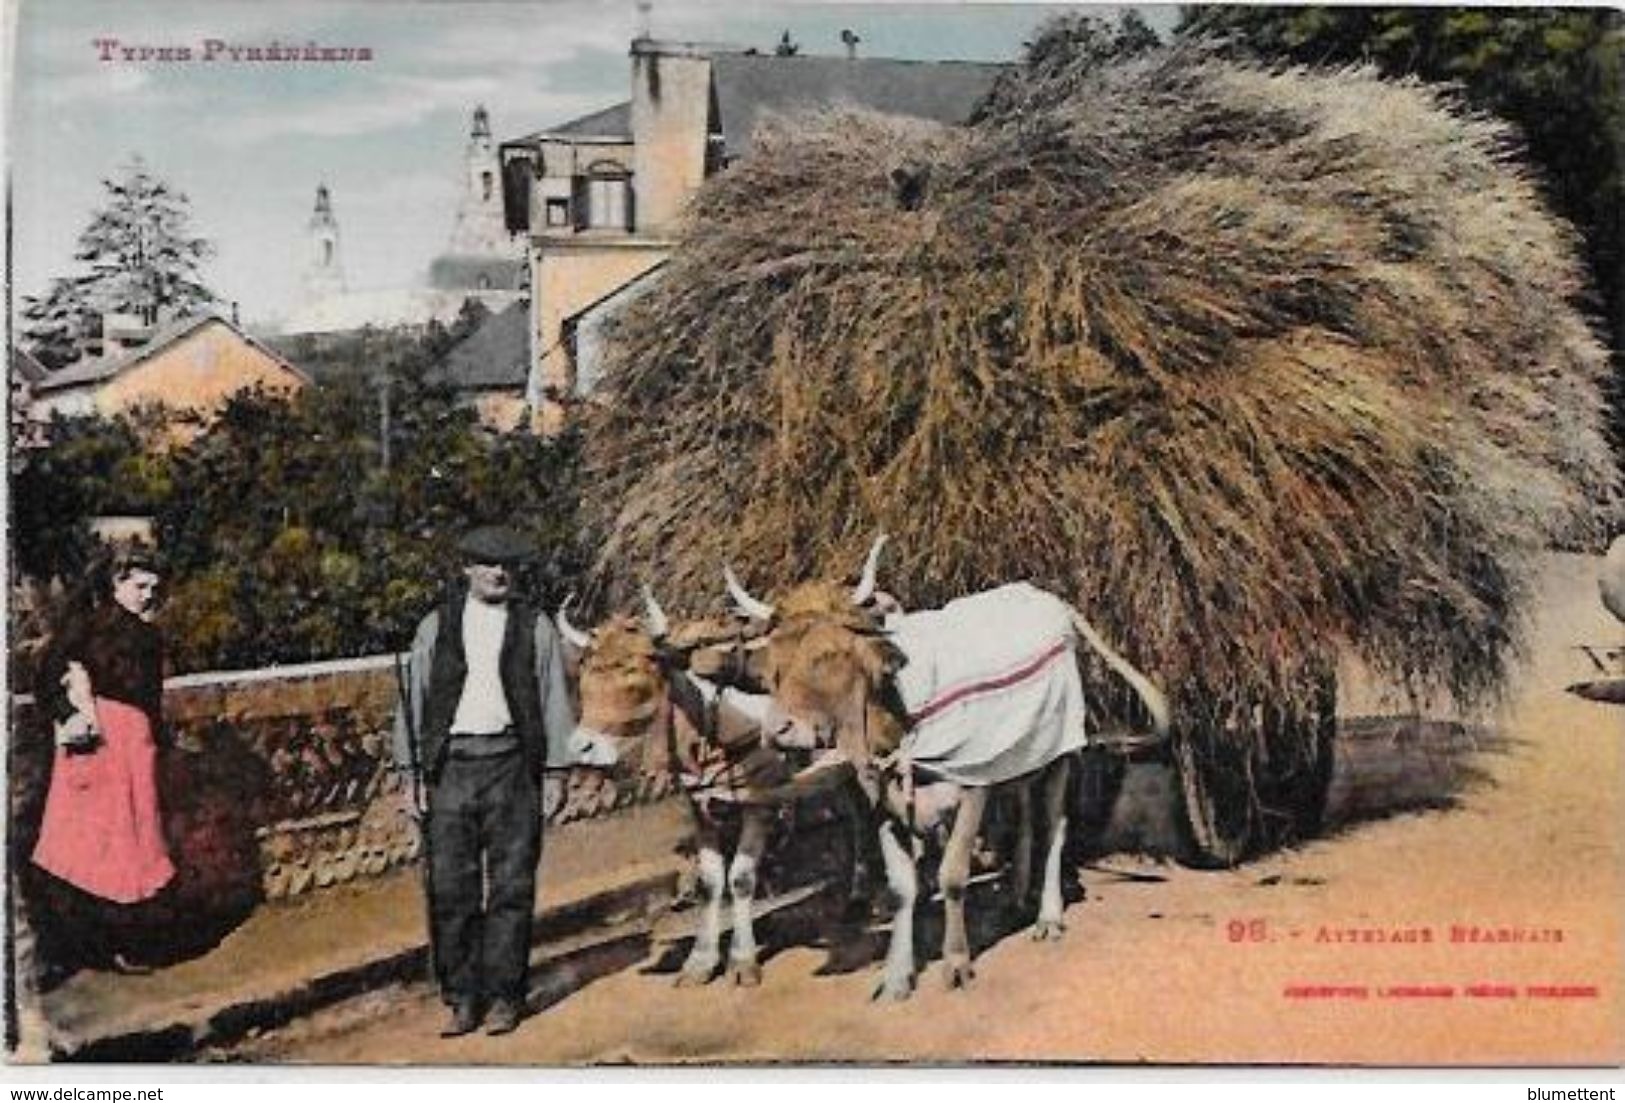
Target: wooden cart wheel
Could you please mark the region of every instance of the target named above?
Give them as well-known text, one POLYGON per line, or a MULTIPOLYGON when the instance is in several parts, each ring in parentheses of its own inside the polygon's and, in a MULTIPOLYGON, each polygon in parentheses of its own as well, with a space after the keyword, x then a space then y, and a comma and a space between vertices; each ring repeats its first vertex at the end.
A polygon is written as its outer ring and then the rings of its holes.
POLYGON ((1309 766, 1289 792, 1297 839, 1307 839, 1318 836, 1323 829, 1330 791, 1335 769, 1337 718, 1336 711, 1337 685, 1335 677, 1329 675, 1320 686, 1312 715, 1305 720, 1310 727, 1311 755, 1309 766))
POLYGON ((1175 733, 1172 751, 1181 791, 1188 846, 1185 863, 1200 868, 1228 868, 1238 865, 1257 849, 1260 830, 1257 800, 1249 755, 1224 744, 1215 736, 1185 731, 1175 733))
POLYGON ((1191 853, 1188 863, 1205 868, 1230 868, 1263 849, 1314 837, 1322 831, 1335 762, 1336 682, 1330 673, 1319 682, 1308 709, 1299 712, 1263 707, 1239 713, 1238 728, 1223 739, 1218 733, 1196 729, 1176 734, 1172 755, 1180 781, 1191 853))
POLYGON ((1307 708, 1298 713, 1275 713, 1268 717, 1263 732, 1265 758, 1254 765, 1262 804, 1269 827, 1265 845, 1287 845, 1317 836, 1323 827, 1335 762, 1336 715, 1336 680, 1329 674, 1319 683, 1307 708))

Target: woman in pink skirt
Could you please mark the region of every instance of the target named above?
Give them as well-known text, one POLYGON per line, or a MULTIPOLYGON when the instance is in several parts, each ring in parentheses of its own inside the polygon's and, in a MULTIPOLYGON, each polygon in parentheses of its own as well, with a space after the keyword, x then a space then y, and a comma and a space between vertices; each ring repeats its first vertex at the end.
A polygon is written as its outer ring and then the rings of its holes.
POLYGON ((33 853, 34 864, 68 887, 72 915, 52 916, 68 929, 57 933, 121 970, 138 971, 140 925, 138 905, 155 897, 176 875, 164 837, 157 788, 157 748, 162 692, 162 641, 153 623, 159 578, 150 558, 127 554, 112 565, 110 597, 48 650, 38 697, 53 726, 57 744, 39 837, 33 853))

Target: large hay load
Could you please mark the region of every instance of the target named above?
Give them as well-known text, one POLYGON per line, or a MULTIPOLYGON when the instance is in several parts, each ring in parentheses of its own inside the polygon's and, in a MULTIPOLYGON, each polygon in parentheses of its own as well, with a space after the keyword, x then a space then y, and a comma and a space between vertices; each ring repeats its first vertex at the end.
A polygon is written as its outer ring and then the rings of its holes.
POLYGON ((1315 829, 1330 771, 1329 671, 1344 650, 1421 692, 1492 698, 1514 654, 1534 556, 1556 539, 1579 539, 1614 488, 1598 393, 1606 356, 1575 304, 1584 289, 1569 230, 1546 212, 1503 124, 1467 114, 1426 85, 1385 83, 1366 71, 1263 70, 1185 47, 1087 71, 1051 63, 1013 73, 974 124, 959 129, 852 111, 782 121, 756 139, 754 154, 707 183, 663 279, 620 317, 588 452, 599 595, 621 601, 647 576, 669 604, 697 613, 719 602, 719 563, 732 561, 756 592, 850 572, 877 530, 891 533, 883 582, 915 607, 1023 578, 1065 594, 1171 694, 1176 747, 1197 844, 1208 860, 1233 863, 1261 842, 1315 829))

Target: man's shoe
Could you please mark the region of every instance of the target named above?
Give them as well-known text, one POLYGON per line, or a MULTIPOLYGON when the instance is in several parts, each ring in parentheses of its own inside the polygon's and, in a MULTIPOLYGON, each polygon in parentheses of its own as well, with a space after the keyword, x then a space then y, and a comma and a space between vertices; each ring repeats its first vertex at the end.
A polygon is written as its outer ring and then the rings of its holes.
POLYGON ((440 1036, 444 1038, 458 1037, 472 1033, 480 1026, 481 1018, 477 1005, 471 1001, 464 1001, 453 1004, 451 1017, 445 1026, 440 1030, 440 1036))
POLYGON ((486 1034, 493 1036, 504 1035, 512 1032, 517 1028, 523 1017, 523 1010, 517 1003, 507 1000, 497 1000, 492 1007, 486 1021, 486 1034))

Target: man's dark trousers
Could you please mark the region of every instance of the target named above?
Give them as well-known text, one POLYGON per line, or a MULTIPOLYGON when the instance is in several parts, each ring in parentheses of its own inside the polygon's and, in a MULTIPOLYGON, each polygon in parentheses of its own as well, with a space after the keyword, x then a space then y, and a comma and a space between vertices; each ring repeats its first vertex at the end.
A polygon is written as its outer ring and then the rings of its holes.
POLYGON ((448 1003, 502 999, 523 1003, 526 993, 526 978, 541 840, 540 789, 517 750, 492 757, 449 758, 431 794, 429 828, 433 939, 442 994, 448 1003))

